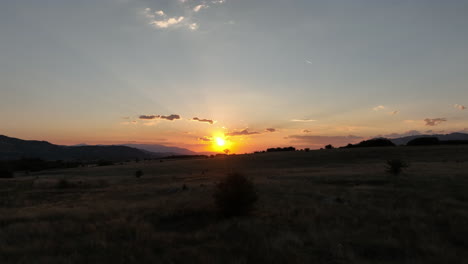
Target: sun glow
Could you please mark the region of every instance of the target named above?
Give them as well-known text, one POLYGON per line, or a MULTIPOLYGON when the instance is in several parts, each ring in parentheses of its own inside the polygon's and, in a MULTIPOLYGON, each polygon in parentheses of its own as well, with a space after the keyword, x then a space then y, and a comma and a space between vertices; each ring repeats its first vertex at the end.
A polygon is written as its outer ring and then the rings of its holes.
POLYGON ((217 132, 219 133, 214 133, 211 138, 211 149, 217 152, 224 152, 227 150, 231 151, 232 153, 233 143, 230 139, 226 137, 224 133, 217 132))
POLYGON ((215 138, 215 139, 217 146, 222 147, 226 145, 226 143, 225 139, 218 137, 215 138))

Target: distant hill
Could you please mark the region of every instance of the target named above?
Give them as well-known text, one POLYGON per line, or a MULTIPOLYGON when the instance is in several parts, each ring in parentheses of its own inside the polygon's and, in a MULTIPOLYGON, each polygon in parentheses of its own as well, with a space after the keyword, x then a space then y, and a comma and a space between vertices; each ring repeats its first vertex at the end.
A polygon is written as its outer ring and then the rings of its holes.
POLYGON ((155 153, 125 146, 117 146, 113 145, 109 146, 67 146, 55 145, 45 141, 23 140, 0 135, 0 160, 13 160, 23 158, 38 158, 46 160, 99 160, 103 159, 116 161, 139 158, 139 159, 150 158, 158 158, 167 156, 167 154, 161 153, 155 153))
POLYGON ((192 151, 184 148, 175 147, 171 147, 162 145, 154 144, 125 144, 121 146, 125 146, 138 149, 156 153, 164 153, 168 155, 198 155, 198 153, 192 151))
POLYGON ((452 133, 448 134, 444 134, 424 135, 417 135, 398 138, 393 139, 389 139, 396 145, 405 145, 410 141, 415 139, 418 138, 428 137, 437 138, 441 141, 445 141, 464 140, 468 140, 468 134, 462 133, 452 133))
POLYGON ((211 152, 195 152, 188 149, 177 147, 172 147, 156 144, 125 144, 122 146, 126 146, 134 148, 152 152, 157 153, 163 153, 167 155, 167 156, 178 155, 208 155, 217 154, 219 153, 211 152))

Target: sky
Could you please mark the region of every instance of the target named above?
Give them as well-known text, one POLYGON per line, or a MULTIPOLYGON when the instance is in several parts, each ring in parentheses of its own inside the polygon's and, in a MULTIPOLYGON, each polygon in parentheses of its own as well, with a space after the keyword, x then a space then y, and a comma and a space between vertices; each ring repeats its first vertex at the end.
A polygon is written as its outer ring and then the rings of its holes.
POLYGON ((227 147, 233 153, 242 153, 274 147, 320 148, 327 144, 339 146, 379 136, 390 137, 418 134, 468 132, 468 0, 462 0, 220 0, 14 0, 0 0, 0 134, 25 139, 46 140, 56 144, 117 144, 135 142, 184 147, 196 151, 221 151, 227 147), (226 143, 222 146, 216 144, 220 139, 226 143))

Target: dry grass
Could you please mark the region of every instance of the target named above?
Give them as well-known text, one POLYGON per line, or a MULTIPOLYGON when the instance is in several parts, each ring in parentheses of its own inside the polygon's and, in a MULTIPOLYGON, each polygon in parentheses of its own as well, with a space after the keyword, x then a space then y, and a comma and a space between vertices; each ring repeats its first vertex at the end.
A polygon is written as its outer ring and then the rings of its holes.
POLYGON ((0 180, 0 263, 443 263, 462 263, 468 259, 468 147, 446 146, 423 148, 355 149, 231 156, 227 158, 158 162, 143 162, 112 166, 52 171, 26 176, 0 180), (226 219, 217 214, 212 196, 217 182, 228 172, 235 168, 253 179, 260 198, 254 212, 248 217, 226 219), (402 159, 412 164, 398 179, 385 173, 385 160, 402 159), (142 178, 134 177, 137 169, 146 172, 142 178), (57 188, 64 178, 67 182, 67 188, 57 188))

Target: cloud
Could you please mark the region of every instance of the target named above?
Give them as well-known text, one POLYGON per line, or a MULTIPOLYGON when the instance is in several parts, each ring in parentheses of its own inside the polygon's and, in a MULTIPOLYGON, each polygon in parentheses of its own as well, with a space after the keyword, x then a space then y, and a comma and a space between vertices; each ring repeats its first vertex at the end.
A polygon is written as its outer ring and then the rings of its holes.
POLYGON ((165 16, 165 15, 164 11, 160 10, 158 11, 156 11, 155 14, 159 16, 165 16))
POLYGON ((395 115, 399 114, 399 111, 393 111, 388 113, 390 115, 395 115))
POLYGON ((311 61, 307 60, 304 61, 308 64, 313 64, 311 61))
POLYGON ((291 139, 291 143, 305 144, 309 144, 318 147, 328 144, 331 144, 337 146, 342 146, 346 145, 350 143, 356 143, 363 140, 363 137, 351 135, 345 136, 331 136, 309 135, 291 135, 286 138, 291 139))
POLYGON ((301 132, 305 133, 310 133, 313 131, 309 130, 306 129, 301 132))
POLYGON ((466 110, 464 109, 468 108, 462 105, 456 104, 453 106, 457 109, 462 110, 466 110))
POLYGON ((385 106, 381 105, 377 106, 372 109, 375 111, 377 111, 385 109, 385 106))
POLYGON ((151 8, 145 8, 143 11, 143 15, 149 20, 149 24, 158 29, 179 28, 186 28, 194 31, 199 28, 199 24, 194 22, 195 14, 202 10, 210 7, 210 5, 219 5, 225 3, 225 0, 220 0, 202 1, 198 4, 194 6, 187 0, 179 0, 182 4, 179 8, 181 9, 175 11, 179 14, 184 14, 184 16, 178 15, 169 17, 163 10, 152 12, 151 8))
POLYGON ((163 20, 154 20, 150 22, 150 24, 157 28, 163 29, 168 27, 173 26, 178 24, 184 20, 184 17, 182 16, 178 17, 174 17, 163 20))
POLYGON ((145 8, 143 12, 143 13, 146 18, 153 19, 155 18, 155 15, 151 13, 151 9, 149 8, 145 8))
POLYGON ((202 9, 204 8, 208 8, 208 6, 204 4, 200 4, 200 5, 195 6, 193 9, 194 12, 198 12, 202 9))
POLYGON ((151 115, 141 115, 140 114, 139 119, 148 120, 152 120, 158 118, 159 118, 159 116, 151 115))
POLYGON ((215 123, 214 122, 213 120, 207 119, 201 119, 197 117, 195 117, 191 120, 195 121, 204 122, 211 124, 215 123))
POLYGON ((248 135, 261 134, 258 132, 250 132, 246 129, 243 129, 245 130, 231 132, 227 133, 226 132, 226 136, 239 136, 248 135))
POLYGON ((174 114, 172 114, 168 116, 161 116, 158 118, 162 119, 169 120, 171 121, 176 120, 181 118, 180 115, 174 114))
POLYGON ((208 137, 204 136, 206 137, 202 137, 198 138, 198 140, 206 142, 211 142, 212 140, 212 138, 208 137))
POLYGON ((173 114, 168 116, 154 115, 141 115, 140 114, 139 119, 147 120, 162 119, 163 119, 172 121, 178 119, 180 119, 180 115, 173 114))
POLYGON ((290 121, 295 122, 314 122, 318 120, 308 119, 293 119, 290 121))
POLYGON ((268 128, 264 130, 267 132, 276 132, 276 129, 274 128, 268 128))
POLYGON ((428 118, 424 119, 424 120, 426 124, 424 125, 429 126, 435 126, 441 124, 442 122, 446 122, 448 120, 445 118, 439 118, 431 119, 428 118))

